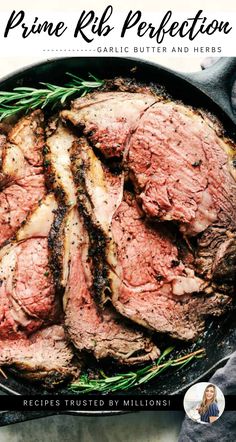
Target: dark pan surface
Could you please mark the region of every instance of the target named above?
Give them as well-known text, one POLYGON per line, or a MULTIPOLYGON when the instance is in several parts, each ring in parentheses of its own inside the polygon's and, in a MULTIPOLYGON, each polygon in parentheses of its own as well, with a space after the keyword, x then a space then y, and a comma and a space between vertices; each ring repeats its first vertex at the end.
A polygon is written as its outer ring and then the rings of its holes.
MULTIPOLYGON (((236 119, 232 111, 230 104, 229 94, 233 71, 236 70, 236 58, 220 61, 217 68, 210 69, 207 77, 207 72, 191 75, 180 74, 155 64, 133 59, 103 57, 99 58, 88 57, 84 58, 66 58, 49 61, 19 71, 4 79, 0 83, 0 90, 9 90, 19 85, 32 86, 37 86, 39 81, 62 84, 69 80, 65 73, 70 72, 86 78, 89 72, 100 78, 113 78, 119 76, 133 78, 147 84, 151 82, 164 86, 175 99, 179 99, 188 104, 206 109, 219 117, 231 137, 235 139, 235 123, 236 119)), ((211 372, 228 358, 236 347, 236 333, 235 329, 236 321, 235 309, 231 313, 208 323, 202 341, 197 344, 198 348, 202 346, 206 348, 207 357, 196 361, 185 367, 183 371, 169 371, 159 377, 147 386, 134 390, 139 394, 145 393, 150 394, 173 394, 182 392, 191 384, 202 378, 209 378, 211 372)), ((0 388, 6 392, 13 394, 35 394, 39 393, 46 394, 40 387, 15 377, 12 373, 8 373, 8 379, 0 380, 0 388)), ((60 395, 68 391, 62 388, 56 392, 60 395)), ((190 351, 194 347, 184 344, 185 350, 190 351)))

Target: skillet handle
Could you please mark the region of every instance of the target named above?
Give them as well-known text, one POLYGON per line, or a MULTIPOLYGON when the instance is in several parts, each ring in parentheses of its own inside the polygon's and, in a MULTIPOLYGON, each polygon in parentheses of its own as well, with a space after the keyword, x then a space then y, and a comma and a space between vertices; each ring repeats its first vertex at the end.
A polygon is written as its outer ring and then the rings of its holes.
POLYGON ((234 111, 233 111, 231 98, 232 90, 233 83, 236 78, 236 57, 222 57, 215 63, 211 66, 201 71, 194 73, 187 73, 183 75, 186 80, 192 84, 196 86, 212 99, 215 103, 219 105, 230 118, 236 123, 236 115, 234 111))

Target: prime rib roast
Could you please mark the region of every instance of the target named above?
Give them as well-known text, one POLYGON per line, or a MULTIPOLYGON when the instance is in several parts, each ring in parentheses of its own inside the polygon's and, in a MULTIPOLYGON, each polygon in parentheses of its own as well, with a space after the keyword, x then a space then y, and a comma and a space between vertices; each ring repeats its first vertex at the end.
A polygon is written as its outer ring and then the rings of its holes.
POLYGON ((0 365, 9 367, 28 379, 40 381, 49 387, 79 376, 83 356, 89 354, 98 361, 110 358, 121 364, 137 364, 156 359, 160 354, 158 338, 167 335, 175 339, 190 341, 196 340, 204 331, 205 317, 221 315, 232 307, 235 284, 236 256, 236 224, 235 143, 226 136, 218 120, 209 114, 178 102, 152 88, 117 79, 107 82, 105 89, 72 101, 71 107, 47 119, 40 110, 33 111, 13 125, 0 127, 0 365))
POLYGON ((92 277, 89 253, 89 239, 84 220, 77 210, 76 187, 73 178, 72 172, 74 168, 71 164, 70 153, 75 163, 80 154, 79 140, 73 135, 69 129, 54 121, 54 128, 46 141, 47 151, 46 161, 49 163, 48 170, 49 179, 52 186, 56 191, 60 205, 54 223, 57 227, 57 235, 51 238, 53 263, 55 279, 58 280, 58 287, 65 286, 63 300, 65 315, 65 326, 68 334, 75 347, 81 351, 86 350, 93 353, 97 359, 110 356, 122 363, 136 363, 155 358, 159 355, 159 351, 148 337, 134 327, 126 325, 123 318, 118 314, 112 306, 102 309, 96 304, 91 292, 92 277))

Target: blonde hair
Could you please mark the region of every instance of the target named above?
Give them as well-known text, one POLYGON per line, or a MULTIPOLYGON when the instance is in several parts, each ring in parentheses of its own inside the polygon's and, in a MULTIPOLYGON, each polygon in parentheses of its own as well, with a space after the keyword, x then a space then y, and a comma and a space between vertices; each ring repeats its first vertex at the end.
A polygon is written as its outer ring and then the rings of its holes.
POLYGON ((205 388, 202 401, 199 408, 199 412, 200 414, 204 414, 208 409, 210 405, 214 402, 217 402, 217 393, 215 385, 211 384, 210 384, 205 388), (210 402, 211 403, 207 402, 206 396, 206 392, 210 387, 214 389, 214 395, 210 402))

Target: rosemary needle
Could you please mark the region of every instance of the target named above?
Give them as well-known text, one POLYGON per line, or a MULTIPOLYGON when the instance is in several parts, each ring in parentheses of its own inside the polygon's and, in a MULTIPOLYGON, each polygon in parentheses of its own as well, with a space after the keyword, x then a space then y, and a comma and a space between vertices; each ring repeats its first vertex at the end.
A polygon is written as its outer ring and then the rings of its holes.
POLYGON ((52 108, 59 104, 63 105, 68 98, 76 95, 83 96, 92 90, 101 87, 104 83, 104 81, 97 78, 93 75, 89 74, 90 80, 85 80, 73 74, 67 72, 66 74, 70 76, 71 80, 63 86, 40 82, 39 84, 43 86, 42 88, 23 87, 15 87, 12 92, 4 91, 0 91, 0 120, 10 117, 20 112, 26 113, 29 110, 40 108, 44 108, 49 105, 52 108))
POLYGON ((173 351, 174 347, 169 347, 163 352, 159 358, 153 365, 149 365, 136 371, 132 371, 108 377, 101 369, 100 373, 101 377, 98 379, 89 379, 88 375, 84 374, 75 382, 70 385, 70 390, 78 393, 101 392, 105 393, 128 390, 133 387, 146 383, 170 367, 178 367, 178 369, 183 367, 194 359, 200 358, 204 356, 205 352, 203 348, 195 351, 179 358, 175 358, 165 361, 166 357, 173 351))

